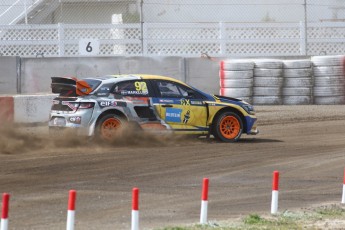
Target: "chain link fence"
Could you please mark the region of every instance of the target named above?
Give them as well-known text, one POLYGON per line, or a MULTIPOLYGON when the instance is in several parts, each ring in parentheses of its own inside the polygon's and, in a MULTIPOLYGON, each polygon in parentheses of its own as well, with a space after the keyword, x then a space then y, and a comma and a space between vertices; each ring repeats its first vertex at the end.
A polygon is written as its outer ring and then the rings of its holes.
POLYGON ((217 57, 284 56, 314 55, 327 54, 345 54, 345 1, 341 0, 1 0, 0 5, 0 55, 7 56, 22 56, 26 57, 39 56, 51 57, 60 56, 81 56, 86 55, 101 56, 124 55, 166 56, 199 56, 203 54, 217 57))

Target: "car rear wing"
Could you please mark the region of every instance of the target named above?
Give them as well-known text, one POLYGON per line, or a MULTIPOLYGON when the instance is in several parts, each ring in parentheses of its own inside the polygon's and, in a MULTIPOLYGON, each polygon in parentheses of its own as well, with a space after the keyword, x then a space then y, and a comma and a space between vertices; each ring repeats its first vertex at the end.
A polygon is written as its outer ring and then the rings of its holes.
POLYGON ((77 78, 63 77, 52 77, 52 84, 51 82, 52 93, 57 93, 61 95, 59 96, 68 96, 72 97, 86 95, 90 94, 92 91, 92 89, 86 81, 82 80, 78 80, 77 78))

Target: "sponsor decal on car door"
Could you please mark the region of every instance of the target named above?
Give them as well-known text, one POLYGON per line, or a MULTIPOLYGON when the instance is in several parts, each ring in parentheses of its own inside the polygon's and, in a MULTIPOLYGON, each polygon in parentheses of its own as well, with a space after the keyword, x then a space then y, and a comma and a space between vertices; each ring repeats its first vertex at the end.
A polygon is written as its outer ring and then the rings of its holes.
POLYGON ((207 115, 207 110, 206 106, 203 102, 202 98, 187 98, 188 96, 186 89, 182 86, 174 82, 164 81, 158 81, 156 84, 160 94, 160 97, 154 100, 156 109, 159 111, 160 118, 164 120, 170 127, 176 131, 194 131, 197 133, 204 132, 208 130, 206 125, 207 115))

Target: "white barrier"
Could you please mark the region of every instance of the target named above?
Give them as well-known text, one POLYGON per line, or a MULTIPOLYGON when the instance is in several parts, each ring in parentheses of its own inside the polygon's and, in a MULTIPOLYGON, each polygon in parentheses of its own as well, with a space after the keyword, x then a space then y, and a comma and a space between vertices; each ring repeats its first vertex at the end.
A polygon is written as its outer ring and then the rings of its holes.
POLYGON ((42 95, 8 95, 0 96, 0 103, 6 111, 6 113, 0 114, 1 119, 5 119, 7 121, 12 121, 15 123, 39 123, 48 122, 49 118, 50 108, 51 110, 52 100, 58 95, 54 94, 46 94, 42 95))

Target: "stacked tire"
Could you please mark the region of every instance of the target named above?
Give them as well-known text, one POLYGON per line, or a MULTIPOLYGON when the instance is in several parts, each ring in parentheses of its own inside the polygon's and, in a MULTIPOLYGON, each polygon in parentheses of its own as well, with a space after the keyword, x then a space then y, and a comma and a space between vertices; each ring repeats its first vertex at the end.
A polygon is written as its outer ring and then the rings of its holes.
POLYGON ((253 104, 258 105, 278 105, 282 104, 282 97, 283 75, 282 66, 283 64, 281 60, 267 59, 256 59, 254 66, 254 76, 253 99, 253 104))
POLYGON ((313 88, 312 73, 311 62, 308 58, 308 60, 283 60, 283 66, 284 86, 282 91, 283 99, 283 105, 306 105, 312 103, 312 86, 313 88))
POLYGON ((337 56, 315 56, 311 58, 313 64, 314 86, 313 92, 314 98, 314 103, 322 105, 323 104, 345 104, 345 91, 344 68, 344 55, 339 55, 337 56))
POLYGON ((241 99, 250 103, 252 102, 253 89, 253 76, 254 62, 250 60, 234 60, 230 59, 226 60, 220 62, 220 96, 226 96, 241 99))

